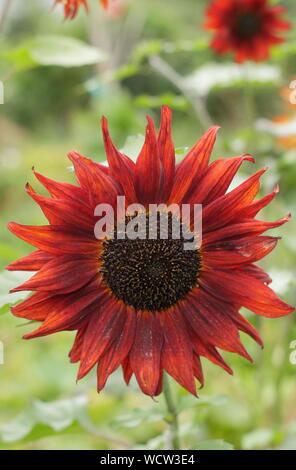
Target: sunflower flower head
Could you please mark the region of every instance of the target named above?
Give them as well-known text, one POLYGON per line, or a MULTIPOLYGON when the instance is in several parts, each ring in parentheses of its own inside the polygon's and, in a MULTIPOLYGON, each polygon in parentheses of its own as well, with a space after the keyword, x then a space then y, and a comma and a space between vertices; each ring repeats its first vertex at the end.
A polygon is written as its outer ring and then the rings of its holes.
POLYGON ((290 28, 290 23, 282 20, 282 15, 285 11, 283 7, 278 5, 270 5, 270 0, 213 0, 208 7, 206 17, 205 28, 214 31, 214 36, 211 43, 211 47, 220 55, 230 52, 234 53, 236 62, 243 62, 247 60, 261 61, 267 59, 269 55, 269 51, 272 46, 282 43, 284 39, 278 36, 279 32, 290 28))
POLYGON ((50 224, 43 226, 26 226, 10 222, 9 228, 13 233, 36 248, 33 253, 9 265, 8 270, 36 271, 31 279, 12 291, 34 291, 32 295, 12 309, 13 315, 42 323, 35 331, 25 335, 26 340, 66 330, 76 330, 76 337, 70 355, 71 362, 79 362, 78 380, 83 377, 96 365, 98 390, 102 390, 110 374, 121 365, 126 383, 134 376, 145 395, 156 396, 162 391, 162 379, 164 370, 192 394, 196 394, 195 378, 203 385, 202 356, 232 373, 217 349, 237 353, 251 360, 240 339, 239 332, 244 331, 262 346, 262 341, 255 329, 239 312, 242 306, 257 314, 273 318, 290 314, 294 309, 281 300, 269 287, 271 278, 254 263, 270 253, 277 244, 279 238, 262 234, 268 230, 279 227, 288 221, 289 216, 274 222, 266 222, 255 218, 260 210, 271 202, 278 191, 278 187, 261 199, 255 199, 260 187, 260 179, 265 170, 258 171, 233 190, 228 191, 231 181, 242 164, 254 161, 248 154, 209 162, 219 127, 211 127, 199 140, 180 163, 176 164, 174 146, 171 134, 171 110, 165 106, 162 110, 160 129, 157 134, 152 119, 148 118, 145 141, 136 163, 117 149, 110 138, 106 118, 102 122, 103 136, 108 162, 108 168, 74 152, 68 154, 75 168, 78 185, 57 182, 34 171, 36 177, 50 193, 48 197, 37 194, 30 185, 25 186, 27 193, 40 207, 50 224), (195 226, 195 207, 202 205, 202 224, 195 226), (151 215, 155 215, 155 232, 150 233, 151 215), (104 227, 105 236, 97 237, 98 227, 104 227), (190 209, 183 213, 177 209, 186 205, 190 209), (161 226, 161 214, 167 222, 166 227, 161 226), (180 227, 179 236, 175 236, 175 227, 180 227), (187 247, 195 239, 199 241, 187 247))

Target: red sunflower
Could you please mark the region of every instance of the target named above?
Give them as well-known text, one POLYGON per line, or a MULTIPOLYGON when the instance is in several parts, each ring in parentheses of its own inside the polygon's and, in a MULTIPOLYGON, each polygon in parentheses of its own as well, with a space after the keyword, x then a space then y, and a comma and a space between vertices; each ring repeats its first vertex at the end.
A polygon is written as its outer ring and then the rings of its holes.
POLYGON ((284 39, 278 36, 279 31, 290 29, 290 23, 282 20, 281 15, 285 10, 282 6, 269 4, 269 0, 213 0, 208 7, 206 14, 206 20, 205 27, 216 32, 210 46, 219 54, 224 54, 231 51, 235 53, 235 59, 238 63, 250 59, 256 61, 261 61, 267 59, 269 55, 269 48, 276 44, 282 43, 284 39))
MULTIPOLYGON (((74 152, 68 154, 75 168, 78 186, 54 181, 35 172, 37 178, 49 192, 50 197, 38 195, 28 184, 25 191, 38 203, 50 224, 45 226, 28 226, 10 223, 8 227, 17 236, 37 248, 33 253, 9 265, 8 270, 38 271, 32 278, 12 291, 33 290, 34 294, 11 310, 15 316, 41 322, 41 326, 23 338, 30 339, 66 330, 78 330, 70 356, 71 362, 80 362, 78 379, 83 378, 96 364, 97 368, 98 391, 102 390, 109 375, 121 365, 127 384, 134 374, 142 391, 152 397, 162 392, 162 377, 164 370, 191 393, 196 394, 195 377, 203 384, 203 376, 200 358, 204 357, 232 373, 217 349, 234 352, 252 360, 240 340, 239 331, 245 332, 262 346, 262 342, 254 327, 238 312, 242 306, 259 315, 275 318, 291 313, 293 308, 281 300, 268 286, 272 279, 255 263, 273 250, 279 239, 262 234, 287 222, 289 216, 274 222, 265 222, 255 218, 258 212, 272 201, 278 191, 277 187, 263 198, 254 201, 260 186, 259 180, 265 170, 258 171, 239 186, 227 193, 228 187, 242 163, 254 160, 246 155, 209 162, 218 127, 211 127, 195 145, 181 163, 176 165, 174 147, 171 135, 171 110, 163 106, 160 128, 157 136, 152 119, 148 118, 145 142, 136 163, 116 149, 109 135, 106 119, 103 119, 103 135, 109 167, 102 166, 74 152), (94 234, 94 226, 98 220, 94 215, 94 208, 100 203, 107 203, 115 208, 118 195, 125 196, 126 204, 141 203, 149 214, 148 204, 203 204, 203 234, 201 247, 189 251, 184 249, 183 239, 162 239, 159 235, 154 239, 126 239, 108 237, 100 241, 94 234)), ((188 218, 181 223, 190 225, 188 218)), ((123 227, 128 223, 125 217, 123 227)))

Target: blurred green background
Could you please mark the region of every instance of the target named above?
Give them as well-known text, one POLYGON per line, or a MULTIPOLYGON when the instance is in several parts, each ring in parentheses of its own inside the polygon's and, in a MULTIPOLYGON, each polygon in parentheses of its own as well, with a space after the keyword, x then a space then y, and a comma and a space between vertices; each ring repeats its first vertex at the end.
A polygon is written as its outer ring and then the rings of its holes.
MULTIPOLYGON (((0 17, 0 79, 4 84, 5 103, 0 106, 0 181, 1 211, 0 265, 2 270, 10 262, 32 251, 29 246, 12 236, 5 227, 10 220, 31 225, 46 223, 40 210, 23 191, 27 180, 37 189, 43 192, 32 176, 31 166, 51 178, 70 182, 75 181, 65 154, 73 149, 97 161, 105 160, 100 129, 100 116, 107 115, 115 143, 133 156, 141 144, 147 112, 159 122, 159 106, 167 103, 174 111, 173 134, 179 157, 192 145, 211 122, 222 126, 213 159, 249 152, 256 157, 256 165, 244 164, 235 183, 262 167, 269 167, 262 186, 262 195, 272 190, 277 181, 280 185, 280 193, 272 205, 262 212, 265 220, 275 220, 294 210, 296 200, 296 105, 289 104, 286 90, 296 75, 296 1, 284 1, 294 25, 285 44, 273 50, 268 63, 235 65, 231 57, 217 58, 208 46, 209 35, 201 27, 207 2, 199 0, 130 0, 123 15, 118 18, 106 16, 95 0, 89 0, 92 12, 88 17, 82 10, 74 21, 64 21, 61 6, 51 11, 52 0, 11 0, 7 14, 0 17), (288 129, 281 122, 289 122, 288 129)), ((8 304, 7 289, 20 283, 18 274, 2 272, 0 282, 0 339, 4 345, 4 364, 0 366, 0 449, 111 449, 136 448, 161 449, 167 446, 166 412, 162 398, 155 402, 139 392, 134 382, 127 388, 123 383, 120 370, 113 374, 101 395, 96 393, 94 372, 76 385, 77 365, 70 365, 67 358, 74 336, 72 331, 26 342, 20 338, 33 327, 8 314, 8 304)), ((263 351, 243 334, 243 341, 254 360, 254 364, 229 353, 222 354, 234 370, 234 377, 229 376, 221 369, 203 360, 206 383, 197 400, 175 385, 179 406, 182 438, 185 448, 296 449, 296 343, 295 315, 275 320, 259 318, 244 312, 264 337, 265 347, 263 351)), ((277 249, 262 264, 274 279, 272 286, 286 301, 295 304, 296 223, 294 219, 273 233, 283 237, 277 249)))

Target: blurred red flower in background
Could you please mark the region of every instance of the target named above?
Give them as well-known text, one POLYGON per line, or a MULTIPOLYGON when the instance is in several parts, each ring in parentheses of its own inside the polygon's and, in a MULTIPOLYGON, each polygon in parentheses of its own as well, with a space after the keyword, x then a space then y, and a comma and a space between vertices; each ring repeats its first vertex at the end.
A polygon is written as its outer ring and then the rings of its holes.
MULTIPOLYGON (((88 0, 55 0, 55 3, 61 3, 64 5, 65 17, 66 18, 73 19, 77 14, 79 9, 82 5, 85 7, 86 11, 89 11, 88 0)), ((106 9, 107 9, 111 6, 112 0, 100 0, 101 5, 106 9)))
POLYGON ((206 17, 205 28, 214 31, 214 36, 210 46, 219 54, 224 54, 230 52, 234 52, 236 62, 243 62, 247 60, 261 61, 268 58, 270 47, 276 44, 282 43, 284 39, 278 36, 279 31, 290 29, 290 22, 283 21, 281 17, 285 10, 282 6, 269 4, 269 0, 213 0, 208 7, 206 13, 206 17))
MULTIPOLYGON (((265 222, 255 218, 260 210, 271 202, 278 191, 278 187, 263 198, 255 200, 260 187, 260 178, 265 170, 258 171, 233 190, 228 191, 229 185, 240 167, 245 161, 253 161, 252 157, 245 155, 209 162, 218 129, 215 125, 205 133, 179 164, 175 164, 175 152, 171 132, 171 110, 163 106, 160 129, 157 136, 152 119, 148 118, 145 142, 136 163, 117 150, 110 137, 106 119, 103 119, 103 135, 109 167, 103 166, 74 152, 68 154, 75 168, 78 186, 56 182, 35 172, 37 178, 49 192, 50 198, 37 194, 30 185, 26 186, 27 193, 38 203, 50 224, 45 226, 26 226, 10 222, 9 228, 15 235, 37 248, 34 252, 8 266, 9 270, 37 271, 32 278, 12 291, 36 291, 33 295, 12 309, 13 315, 42 323, 34 332, 24 335, 26 339, 39 337, 65 330, 78 330, 70 356, 71 362, 80 362, 78 379, 82 378, 97 364, 98 391, 103 388, 110 374, 121 365, 127 384, 134 374, 142 391, 152 397, 162 392, 162 379, 164 370, 191 393, 196 395, 195 378, 202 384, 204 380, 200 358, 202 356, 232 373, 217 349, 238 353, 247 359, 252 360, 240 340, 239 331, 245 332, 261 345, 262 340, 254 328, 238 311, 244 306, 258 315, 274 318, 290 314, 294 309, 279 298, 268 286, 272 279, 255 263, 273 250, 278 241, 278 237, 262 236, 265 231, 281 226, 289 220, 289 216, 274 222, 265 222), (107 236, 101 241, 94 236, 95 217, 94 210, 98 203, 110 204, 116 210, 118 195, 125 195, 126 204, 139 203, 144 206, 144 217, 149 213, 149 204, 202 204, 202 246, 186 251, 182 238, 174 239, 172 235, 163 240, 159 235, 154 239, 135 239, 107 236)), ((191 220, 181 218, 182 228, 191 227, 191 220)))

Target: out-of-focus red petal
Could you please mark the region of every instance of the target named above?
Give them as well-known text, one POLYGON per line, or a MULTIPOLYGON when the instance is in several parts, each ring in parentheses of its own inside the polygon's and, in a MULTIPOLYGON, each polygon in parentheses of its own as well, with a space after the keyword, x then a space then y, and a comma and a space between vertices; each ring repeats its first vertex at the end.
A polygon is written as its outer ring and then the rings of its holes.
POLYGON ((255 278, 256 279, 265 284, 270 284, 272 281, 271 277, 260 267, 256 265, 252 264, 240 267, 239 271, 240 271, 255 278))
POLYGON ((159 383, 160 373, 160 369, 161 353, 163 341, 163 333, 158 319, 154 312, 143 311, 137 313, 137 324, 135 338, 130 354, 130 361, 131 367, 135 375, 141 389, 146 395, 154 396, 159 383))

